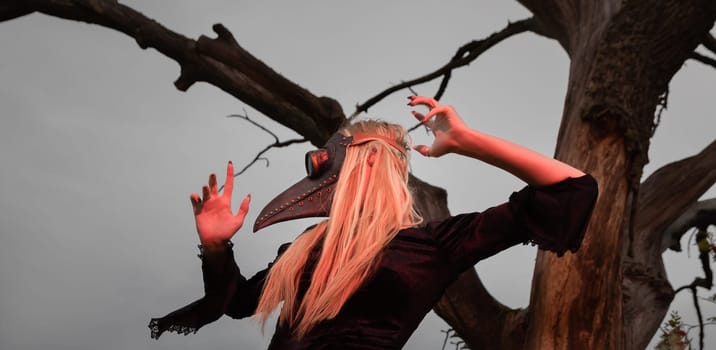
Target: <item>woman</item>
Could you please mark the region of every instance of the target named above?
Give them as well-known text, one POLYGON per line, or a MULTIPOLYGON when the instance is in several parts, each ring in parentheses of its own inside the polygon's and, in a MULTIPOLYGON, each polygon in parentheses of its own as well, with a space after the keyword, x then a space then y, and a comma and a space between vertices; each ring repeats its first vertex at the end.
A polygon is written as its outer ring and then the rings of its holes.
POLYGON ((257 230, 277 222, 300 217, 326 215, 330 217, 300 235, 292 244, 282 246, 274 263, 248 280, 239 273, 229 240, 241 226, 251 197, 244 199, 237 215, 231 213, 232 166, 229 162, 224 195, 218 195, 216 177, 212 174, 201 198, 195 193, 191 199, 201 243, 206 297, 149 324, 155 339, 167 330, 188 334, 226 314, 236 319, 256 315, 262 321, 283 302, 276 330, 268 349, 400 349, 423 318, 458 275, 478 261, 516 244, 531 242, 560 255, 579 248, 597 195, 596 183, 592 177, 570 166, 522 147, 468 128, 453 109, 427 97, 411 96, 409 106, 425 105, 431 110, 425 115, 413 111, 414 116, 432 130, 435 138, 432 146, 420 145, 413 148, 424 156, 436 157, 455 152, 506 169, 530 185, 511 196, 509 202, 480 213, 463 214, 422 225, 407 187, 408 171, 408 151, 405 132, 400 126, 370 121, 353 124, 330 139, 324 149, 307 154, 308 176, 271 202, 259 216, 253 229, 257 230))

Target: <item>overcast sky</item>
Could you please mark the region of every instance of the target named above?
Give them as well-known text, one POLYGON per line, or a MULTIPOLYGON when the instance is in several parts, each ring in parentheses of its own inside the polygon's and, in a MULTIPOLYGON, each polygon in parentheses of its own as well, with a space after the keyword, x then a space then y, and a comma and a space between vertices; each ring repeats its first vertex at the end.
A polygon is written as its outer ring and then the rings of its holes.
MULTIPOLYGON (((187 337, 167 333, 158 341, 150 340, 147 325, 151 317, 159 317, 202 296, 202 284, 189 193, 198 192, 211 172, 222 174, 229 158, 240 168, 273 138, 245 122, 225 116, 244 111, 285 139, 298 136, 213 86, 199 83, 183 94, 171 85, 180 73, 177 64, 153 50, 141 50, 130 37, 105 28, 35 14, 0 24, 0 165, 0 349, 261 349, 269 342, 272 324, 264 336, 254 321, 224 318, 187 337)), ((485 36, 529 14, 514 1, 456 1, 416 5, 416 1, 171 1, 123 1, 175 31, 192 38, 211 33, 211 25, 220 21, 230 29, 243 47, 285 76, 316 94, 336 98, 349 115, 355 106, 390 85, 419 76, 445 63, 460 45, 485 36)), ((568 58, 556 42, 531 34, 521 34, 492 49, 470 66, 456 71, 442 102, 454 105, 470 126, 517 142, 547 154, 553 154, 568 73, 568 58)), ((646 175, 668 162, 696 153, 714 138, 713 92, 716 85, 716 70, 690 60, 671 82, 668 108, 652 143, 646 175)), ((278 244, 292 240, 310 221, 277 224, 254 235, 249 232, 257 212, 272 198, 303 175, 303 155, 309 144, 269 151, 270 167, 256 165, 236 180, 234 195, 239 200, 251 192, 253 199, 246 226, 234 238, 237 263, 248 277, 274 259, 278 244)), ((502 202, 523 183, 501 170, 455 156, 426 160, 415 154, 412 165, 414 175, 448 190, 451 212, 479 211, 502 202)), ((527 305, 535 247, 516 247, 477 265, 478 272, 495 297, 514 308, 527 305)), ((414 122, 405 103, 408 91, 397 93, 370 110, 367 117, 380 118, 410 126, 414 122)), ((446 325, 431 313, 408 343, 406 349, 440 349, 446 325)), ((674 287, 689 283, 700 271, 696 255, 666 253, 669 274, 674 287)), ((688 323, 696 323, 689 298, 683 294, 674 304, 688 323)), ((429 142, 430 137, 420 130, 412 135, 417 143, 429 142)), ((435 83, 417 86, 418 93, 433 94, 435 83)), ((715 307, 704 305, 705 316, 716 315, 715 307)))

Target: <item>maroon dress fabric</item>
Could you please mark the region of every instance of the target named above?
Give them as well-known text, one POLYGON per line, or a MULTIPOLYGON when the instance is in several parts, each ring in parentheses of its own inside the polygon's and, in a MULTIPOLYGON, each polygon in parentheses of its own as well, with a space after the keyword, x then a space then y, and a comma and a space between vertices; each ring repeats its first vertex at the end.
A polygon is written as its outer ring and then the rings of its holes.
MULTIPOLYGON (((376 273, 349 299, 335 318, 320 323, 299 341, 291 336, 291 329, 278 326, 268 349, 401 349, 424 317, 458 275, 478 262, 514 245, 530 242, 561 255, 568 250, 575 251, 579 248, 597 196, 597 184, 589 174, 578 178, 571 178, 543 188, 529 186, 511 195, 508 202, 479 213, 462 214, 418 227, 401 230, 385 249, 376 273)), ((186 334, 194 332, 225 314, 233 318, 244 318, 254 314, 268 268, 247 279, 241 275, 234 261, 232 248, 228 245, 224 252, 204 255, 202 266, 206 295, 192 304, 150 322, 151 337, 157 338, 166 330, 186 334)), ((299 298, 303 295, 310 283, 312 272, 320 251, 318 246, 312 251, 301 279, 299 298)), ((281 247, 279 254, 287 248, 287 244, 281 247)))

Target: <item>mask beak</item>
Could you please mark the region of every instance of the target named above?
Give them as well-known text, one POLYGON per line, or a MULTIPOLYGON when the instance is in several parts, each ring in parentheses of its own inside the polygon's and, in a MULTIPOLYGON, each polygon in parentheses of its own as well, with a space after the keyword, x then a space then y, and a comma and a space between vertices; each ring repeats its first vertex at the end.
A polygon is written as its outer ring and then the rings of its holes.
POLYGON ((322 186, 316 186, 313 180, 309 178, 305 178, 295 184, 275 198, 261 211, 254 225, 253 231, 256 232, 261 229, 276 223, 295 219, 311 217, 325 217, 329 216, 331 206, 337 178, 337 173, 327 180, 326 184, 322 186))
POLYGON ((256 232, 261 229, 276 223, 300 218, 315 217, 325 217, 329 216, 339 172, 344 162, 347 147, 351 144, 353 137, 335 133, 324 146, 327 156, 327 160, 320 173, 313 176, 308 176, 298 182, 273 199, 259 214, 254 224, 253 231, 256 232))

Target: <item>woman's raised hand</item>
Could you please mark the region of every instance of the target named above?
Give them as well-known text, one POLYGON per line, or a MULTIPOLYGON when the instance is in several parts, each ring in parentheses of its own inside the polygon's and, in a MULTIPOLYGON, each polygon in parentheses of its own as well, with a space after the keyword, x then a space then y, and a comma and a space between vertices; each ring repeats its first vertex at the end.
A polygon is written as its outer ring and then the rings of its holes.
POLYGON ((431 130, 435 138, 432 146, 422 145, 416 145, 413 148, 424 156, 433 157, 439 157, 445 154, 458 151, 460 146, 459 136, 467 127, 461 118, 452 106, 442 105, 432 98, 421 96, 410 96, 409 106, 425 105, 430 109, 428 113, 424 115, 416 111, 412 111, 413 115, 423 124, 431 130))
POLYGON ((241 204, 237 214, 234 215, 231 208, 231 200, 232 196, 234 175, 233 165, 230 160, 227 167, 226 179, 223 192, 219 195, 215 173, 209 176, 208 185, 203 186, 202 191, 202 198, 196 193, 191 194, 190 198, 194 213, 197 230, 202 244, 206 247, 217 246, 221 245, 232 237, 241 227, 249 208, 250 194, 245 197, 241 204))

